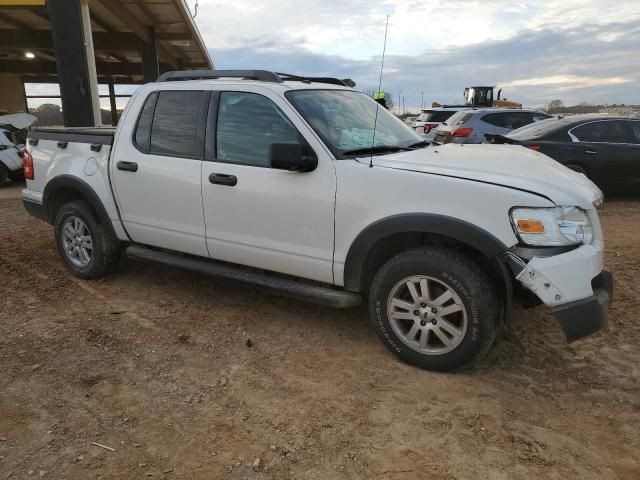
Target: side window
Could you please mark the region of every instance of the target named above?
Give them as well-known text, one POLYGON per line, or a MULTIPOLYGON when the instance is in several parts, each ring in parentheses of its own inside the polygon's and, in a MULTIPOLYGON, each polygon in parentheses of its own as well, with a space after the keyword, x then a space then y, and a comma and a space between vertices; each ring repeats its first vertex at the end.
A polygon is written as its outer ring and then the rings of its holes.
POLYGON ((263 95, 244 92, 222 92, 220 98, 217 125, 217 159, 221 161, 265 167, 269 167, 269 151, 271 143, 298 142, 304 144, 299 132, 290 122, 282 111, 269 99, 263 95))
POLYGON ((513 130, 520 128, 529 124, 533 122, 533 115, 529 112, 515 112, 510 116, 511 123, 508 128, 515 129, 513 130))
POLYGON ((502 128, 506 128, 505 119, 503 115, 504 114, 493 113, 495 114, 488 114, 482 117, 483 121, 492 125, 497 126, 502 128))
POLYGON ((157 92, 152 92, 147 98, 141 112, 136 128, 134 136, 134 142, 140 150, 145 152, 149 151, 151 127, 153 116, 157 98, 157 92))
POLYGON ((640 120, 636 120, 638 121, 630 121, 628 122, 631 132, 631 139, 630 143, 640 144, 640 120))
POLYGON ((579 141, 586 142, 621 143, 628 143, 629 137, 624 121, 594 121, 575 127, 571 132, 579 141))
POLYGON ((202 158, 204 143, 202 139, 202 132, 204 125, 204 118, 203 113, 208 106, 206 101, 207 91, 163 91, 159 93, 153 117, 150 139, 150 153, 183 157, 202 158))

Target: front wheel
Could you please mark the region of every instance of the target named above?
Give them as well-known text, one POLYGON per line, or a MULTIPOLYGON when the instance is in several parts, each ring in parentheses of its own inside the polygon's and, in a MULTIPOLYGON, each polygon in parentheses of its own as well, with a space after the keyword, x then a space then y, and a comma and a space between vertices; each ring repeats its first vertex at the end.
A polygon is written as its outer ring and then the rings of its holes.
POLYGON ((487 352, 495 338, 499 315, 501 310, 496 292, 490 279, 476 263, 456 251, 437 247, 425 247, 407 251, 391 259, 379 270, 372 283, 369 296, 370 317, 381 340, 393 353, 410 364, 429 370, 443 371, 455 369, 478 359, 487 352))

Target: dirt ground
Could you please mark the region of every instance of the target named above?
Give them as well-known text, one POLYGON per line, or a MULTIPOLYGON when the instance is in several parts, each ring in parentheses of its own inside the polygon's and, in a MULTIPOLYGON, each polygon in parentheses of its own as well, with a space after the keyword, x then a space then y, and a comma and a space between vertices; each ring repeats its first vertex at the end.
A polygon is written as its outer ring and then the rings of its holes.
POLYGON ((459 374, 435 374, 398 362, 375 337, 363 308, 342 312, 266 294, 251 287, 123 259, 120 271, 100 281, 82 281, 69 276, 55 252, 51 227, 27 216, 20 204, 18 186, 0 187, 0 478, 103 479, 430 479, 640 479, 640 198, 611 199, 601 212, 607 240, 606 264, 614 272, 616 292, 608 330, 568 347, 554 319, 542 308, 517 312, 508 331, 479 366, 459 374))

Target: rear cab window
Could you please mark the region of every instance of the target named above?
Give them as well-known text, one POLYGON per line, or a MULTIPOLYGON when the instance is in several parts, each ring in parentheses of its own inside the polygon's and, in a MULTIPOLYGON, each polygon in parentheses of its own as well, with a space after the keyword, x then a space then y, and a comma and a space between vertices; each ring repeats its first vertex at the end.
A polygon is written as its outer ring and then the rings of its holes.
POLYGON ((199 90, 168 90, 153 92, 148 96, 142 109, 133 136, 133 142, 137 149, 146 154, 169 156, 197 159, 202 159, 204 152, 204 132, 210 92, 199 90))

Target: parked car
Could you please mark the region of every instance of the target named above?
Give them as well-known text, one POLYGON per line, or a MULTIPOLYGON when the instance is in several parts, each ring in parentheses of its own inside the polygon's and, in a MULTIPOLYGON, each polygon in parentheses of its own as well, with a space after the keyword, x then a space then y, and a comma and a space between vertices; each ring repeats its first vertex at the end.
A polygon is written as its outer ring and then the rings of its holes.
POLYGON ((547 155, 569 168, 585 175, 605 191, 640 191, 640 120, 622 117, 611 117, 600 115, 578 115, 569 117, 558 117, 513 131, 505 136, 493 136, 489 139, 494 143, 518 144, 547 155))
POLYGON ((427 109, 423 109, 421 114, 417 118, 410 126, 427 141, 433 141, 436 132, 436 128, 456 113, 460 111, 466 111, 472 109, 470 107, 459 106, 461 107, 440 107, 427 109))
POLYGON ((489 349, 516 298, 527 292, 551 308, 570 342, 604 327, 612 286, 611 274, 603 269, 603 238, 597 211, 603 196, 591 180, 529 150, 511 146, 446 146, 435 148, 365 94, 343 86, 263 71, 168 72, 134 92, 116 129, 38 129, 30 133, 24 159, 27 186, 22 195, 27 212, 52 224, 59 255, 73 275, 90 280, 114 271, 123 248, 130 258, 160 263, 247 282, 324 305, 349 308, 367 299, 371 322, 385 346, 403 360, 427 369, 448 370, 477 360, 489 349), (377 130, 372 129, 377 110, 377 130))
POLYGON ((22 113, 0 116, 0 185, 4 184, 8 178, 17 182, 22 179, 22 160, 20 156, 21 150, 26 138, 26 130, 38 119, 34 115, 22 113))
POLYGON ((458 112, 448 120, 437 128, 433 142, 440 144, 449 143, 471 144, 485 142, 487 134, 505 134, 513 130, 551 117, 547 114, 537 110, 529 109, 484 108, 458 112))

